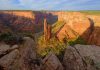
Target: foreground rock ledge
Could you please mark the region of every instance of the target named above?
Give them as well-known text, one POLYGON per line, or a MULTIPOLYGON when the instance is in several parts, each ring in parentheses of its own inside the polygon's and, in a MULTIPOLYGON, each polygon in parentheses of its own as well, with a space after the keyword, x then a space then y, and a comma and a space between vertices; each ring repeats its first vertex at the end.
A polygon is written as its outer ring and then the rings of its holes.
POLYGON ((100 47, 92 45, 76 45, 73 47, 69 46, 66 50, 63 61, 65 69, 68 70, 100 70, 100 47))
POLYGON ((0 47, 1 51, 0 49, 1 52, 0 53, 1 55, 4 54, 0 59, 0 70, 40 70, 40 67, 37 65, 36 60, 37 58, 36 51, 35 47, 36 49, 36 45, 34 41, 34 40, 28 37, 25 37, 24 39, 24 43, 20 45, 19 44, 19 48, 17 45, 15 45, 11 47, 9 45, 5 45, 5 44, 0 47), (9 49, 10 51, 5 54, 6 50, 7 52, 9 49))
POLYGON ((57 57, 54 53, 50 52, 48 55, 48 56, 45 57, 43 61, 43 63, 42 70, 63 70, 63 67, 61 63, 57 57))

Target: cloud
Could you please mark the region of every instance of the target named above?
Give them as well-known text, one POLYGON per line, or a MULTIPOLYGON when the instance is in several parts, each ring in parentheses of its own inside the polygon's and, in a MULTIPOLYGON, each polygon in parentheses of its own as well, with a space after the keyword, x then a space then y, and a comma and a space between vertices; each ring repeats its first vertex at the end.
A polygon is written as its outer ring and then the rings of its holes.
POLYGON ((0 0, 0 9, 18 9, 27 10, 25 9, 34 10, 77 10, 84 9, 82 10, 86 9, 84 10, 88 9, 86 10, 95 9, 93 10, 97 9, 100 10, 100 4, 99 6, 100 2, 99 0, 98 1, 94 0, 96 1, 92 0, 0 0))

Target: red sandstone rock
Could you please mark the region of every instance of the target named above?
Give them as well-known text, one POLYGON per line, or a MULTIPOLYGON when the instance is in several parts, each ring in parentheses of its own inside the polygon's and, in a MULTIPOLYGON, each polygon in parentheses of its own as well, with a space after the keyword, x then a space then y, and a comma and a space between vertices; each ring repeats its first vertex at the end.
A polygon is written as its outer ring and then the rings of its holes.
POLYGON ((81 36, 82 34, 82 36, 86 41, 88 39, 90 34, 92 30, 92 25, 88 18, 83 15, 84 14, 78 13, 74 12, 76 13, 71 13, 73 14, 70 13, 66 14, 66 18, 64 18, 66 23, 59 31, 57 34, 58 39, 61 40, 63 40, 66 36, 68 39, 72 39, 78 37, 76 36, 81 36), (67 20, 68 20, 68 21, 67 22, 67 20))
POLYGON ((51 26, 48 24, 47 23, 46 19, 44 19, 44 39, 47 43, 48 39, 49 41, 51 37, 51 26))

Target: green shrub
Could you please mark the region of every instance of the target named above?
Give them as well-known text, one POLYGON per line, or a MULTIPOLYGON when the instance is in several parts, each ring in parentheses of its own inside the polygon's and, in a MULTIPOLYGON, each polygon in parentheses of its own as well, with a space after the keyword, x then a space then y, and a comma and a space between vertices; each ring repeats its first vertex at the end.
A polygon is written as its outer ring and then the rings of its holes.
POLYGON ((34 39, 34 33, 30 32, 18 32, 17 35, 24 37, 29 37, 33 39, 34 39))
POLYGON ((87 43, 80 37, 76 38, 78 39, 73 40, 69 40, 68 43, 68 44, 72 46, 76 44, 83 44, 83 45, 87 43))
POLYGON ((12 44, 10 45, 15 44, 21 44, 23 41, 22 37, 9 33, 4 33, 0 34, 0 41, 2 41, 8 44, 12 44))

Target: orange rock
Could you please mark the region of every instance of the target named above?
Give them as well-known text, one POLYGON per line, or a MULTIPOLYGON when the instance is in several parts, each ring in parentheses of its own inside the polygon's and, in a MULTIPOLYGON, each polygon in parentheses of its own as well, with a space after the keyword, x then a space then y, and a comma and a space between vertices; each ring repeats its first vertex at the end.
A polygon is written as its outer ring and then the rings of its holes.
POLYGON ((46 19, 44 19, 44 40, 47 41, 51 38, 51 26, 48 24, 47 23, 46 19))
POLYGON ((3 11, 3 13, 12 14, 18 16, 29 18, 34 19, 35 18, 33 13, 31 12, 33 11, 3 11))
POLYGON ((82 34, 82 36, 86 41, 89 36, 89 33, 90 35, 92 28, 91 30, 92 25, 88 18, 86 17, 82 14, 77 12, 72 12, 74 13, 68 13, 66 14, 66 18, 64 18, 66 23, 62 28, 63 29, 59 30, 59 32, 57 34, 58 39, 61 40, 63 40, 66 36, 68 39, 72 39, 78 37, 76 36, 81 36, 82 34))

